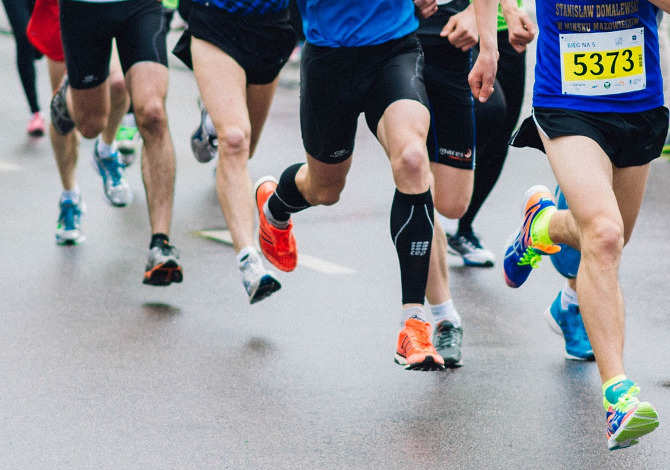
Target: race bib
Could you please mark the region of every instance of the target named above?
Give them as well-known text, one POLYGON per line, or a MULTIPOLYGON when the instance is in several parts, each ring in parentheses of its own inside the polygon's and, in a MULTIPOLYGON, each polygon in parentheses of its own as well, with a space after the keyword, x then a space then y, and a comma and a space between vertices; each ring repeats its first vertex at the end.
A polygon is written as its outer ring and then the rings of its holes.
POLYGON ((562 94, 592 96, 617 94, 641 90, 646 87, 646 81, 644 47, 644 27, 619 31, 591 33, 567 34, 560 34, 562 94))

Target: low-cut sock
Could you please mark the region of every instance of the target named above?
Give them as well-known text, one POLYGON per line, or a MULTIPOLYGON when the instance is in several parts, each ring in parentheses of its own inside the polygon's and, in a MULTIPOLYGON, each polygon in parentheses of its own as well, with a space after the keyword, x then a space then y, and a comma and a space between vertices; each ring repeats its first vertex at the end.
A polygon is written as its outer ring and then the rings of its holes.
POLYGON ((448 321, 454 325, 454 327, 461 327, 461 318, 454 304, 453 299, 449 299, 448 301, 435 305, 430 305, 433 322, 435 326, 444 321, 448 321))

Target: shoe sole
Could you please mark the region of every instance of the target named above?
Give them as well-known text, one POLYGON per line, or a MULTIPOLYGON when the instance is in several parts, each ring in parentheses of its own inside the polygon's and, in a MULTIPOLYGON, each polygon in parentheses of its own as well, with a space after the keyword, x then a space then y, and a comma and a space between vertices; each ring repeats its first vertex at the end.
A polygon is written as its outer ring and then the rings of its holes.
POLYGON ((612 435, 608 441, 608 446, 609 450, 615 450, 625 448, 638 443, 639 438, 654 431, 658 427, 659 423, 657 414, 653 407, 645 402, 640 404, 631 417, 624 423, 620 427, 617 432, 612 435))
POLYGON ((459 368, 463 366, 463 360, 461 357, 461 359, 457 361, 451 360, 448 359, 443 357, 445 368, 459 368))
POLYGON ((407 370, 430 371, 437 371, 445 369, 445 365, 437 362, 435 360, 432 356, 427 356, 422 362, 416 363, 407 363, 406 358, 396 352, 394 359, 394 362, 400 365, 407 370))
POLYGON ((40 137, 44 136, 45 133, 44 130, 32 130, 34 131, 29 131, 28 134, 31 137, 40 137))
POLYGON ((78 245, 84 242, 85 240, 85 236, 81 236, 76 238, 72 238, 56 237, 56 241, 57 245, 62 246, 71 246, 78 245))
POLYGON ((165 263, 157 265, 151 271, 146 271, 144 275, 143 284, 155 286, 167 286, 173 283, 181 283, 183 279, 183 272, 181 267, 174 261, 170 260, 165 263))
MULTIPOLYGON (((552 331, 556 334, 565 339, 564 334, 560 326, 553 317, 551 313, 551 306, 544 311, 544 316, 547 323, 552 331)), ((576 356, 569 354, 566 350, 565 355, 565 359, 584 362, 592 361, 595 360, 595 356, 591 355, 585 358, 576 356)))
POLYGON ((257 288, 255 292, 250 295, 250 304, 254 304, 268 297, 275 292, 281 289, 281 285, 277 279, 270 275, 266 274, 261 279, 257 288))

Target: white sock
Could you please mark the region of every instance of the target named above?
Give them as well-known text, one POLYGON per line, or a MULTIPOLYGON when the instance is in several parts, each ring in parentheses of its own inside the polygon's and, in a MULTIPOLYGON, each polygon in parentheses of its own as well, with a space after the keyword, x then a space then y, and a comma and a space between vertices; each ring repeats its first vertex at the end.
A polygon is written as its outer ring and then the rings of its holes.
POLYGON ((461 327, 461 318, 459 314, 454 305, 453 299, 449 299, 449 300, 441 304, 435 305, 430 306, 434 324, 435 326, 441 322, 446 320, 450 322, 456 327, 461 327))
POLYGON ((64 201, 69 200, 76 204, 80 201, 80 190, 78 186, 79 185, 75 185, 73 189, 69 190, 62 189, 60 201, 64 201))
POLYGON ((137 127, 134 113, 130 112, 125 114, 122 121, 122 125, 126 126, 127 127, 137 127))
POLYGON ((103 142, 102 139, 98 139, 96 146, 98 153, 102 159, 109 159, 116 151, 116 143, 114 142, 110 145, 103 142))
POLYGON ((414 307, 408 307, 402 309, 401 318, 401 326, 404 327, 407 320, 411 318, 416 318, 420 320, 425 322, 425 314, 423 306, 416 306, 414 307))
POLYGON ((207 133, 211 136, 216 136, 217 134, 215 127, 209 113, 207 113, 205 121, 205 126, 207 133))
POLYGON ((579 305, 576 291, 571 288, 566 281, 561 291, 561 310, 567 310, 569 305, 579 305))
POLYGON ((254 253, 258 254, 257 253, 257 251, 255 247, 250 245, 241 249, 239 253, 237 254, 236 259, 238 265, 248 256, 254 253))

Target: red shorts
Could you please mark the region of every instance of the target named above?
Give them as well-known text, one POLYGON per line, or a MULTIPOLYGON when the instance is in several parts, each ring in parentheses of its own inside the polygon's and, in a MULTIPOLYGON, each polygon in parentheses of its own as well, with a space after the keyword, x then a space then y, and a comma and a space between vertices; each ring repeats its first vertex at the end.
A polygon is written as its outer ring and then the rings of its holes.
POLYGON ((49 58, 56 61, 64 61, 64 55, 59 20, 59 7, 58 0, 36 0, 32 14, 27 27, 27 37, 36 49, 49 58))

